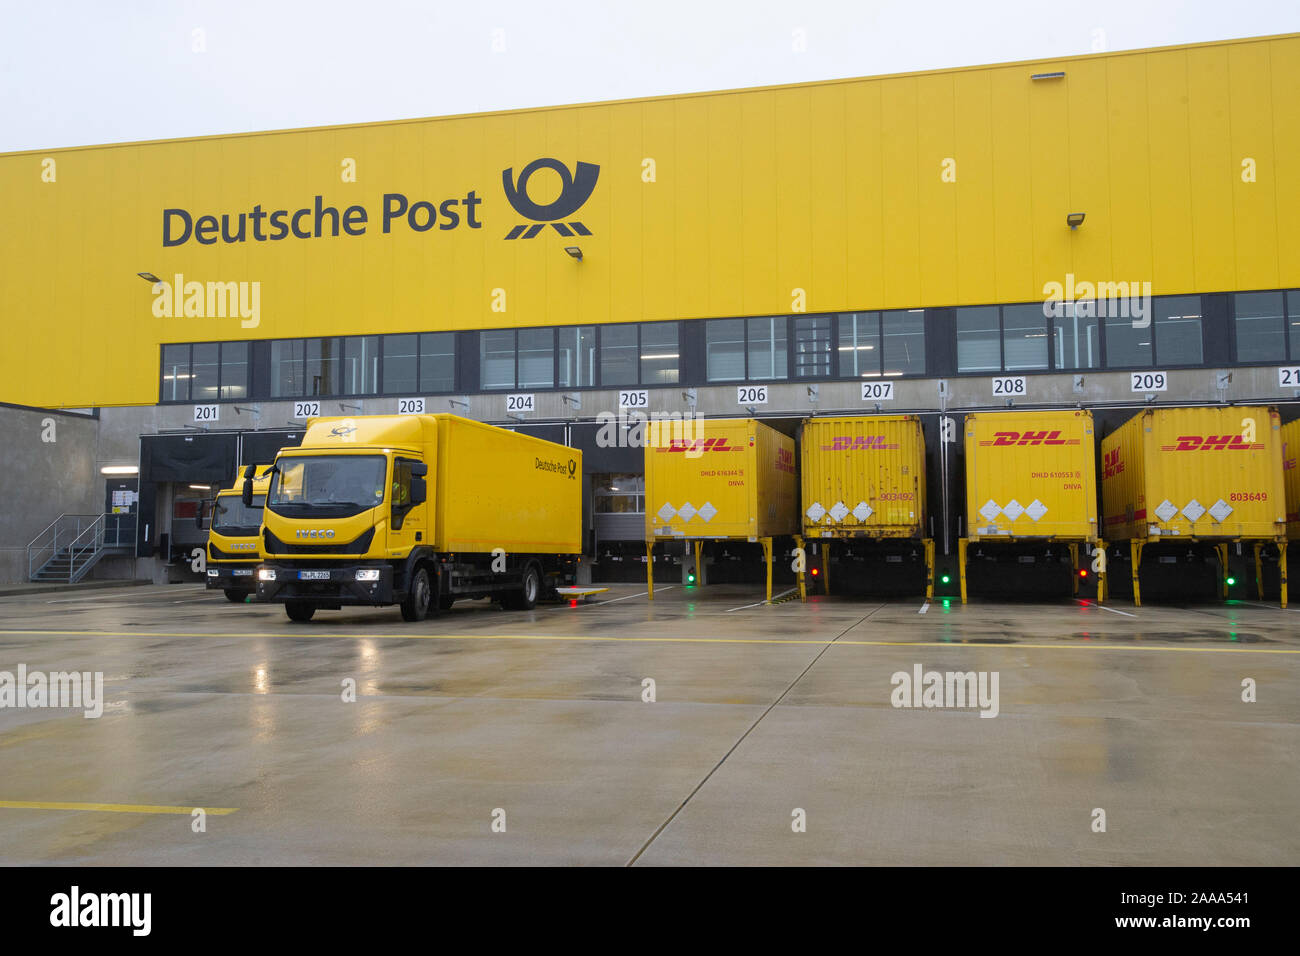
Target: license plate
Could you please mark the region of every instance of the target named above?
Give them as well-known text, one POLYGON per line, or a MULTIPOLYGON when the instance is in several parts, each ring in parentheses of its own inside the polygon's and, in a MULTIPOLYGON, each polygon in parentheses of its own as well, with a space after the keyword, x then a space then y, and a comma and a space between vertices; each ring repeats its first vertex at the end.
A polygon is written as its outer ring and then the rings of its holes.
POLYGON ((299 571, 298 576, 299 580, 323 580, 328 581, 330 578, 330 573, 327 569, 320 571, 299 571))
POLYGON ((233 576, 241 577, 244 576, 252 576, 252 569, 237 569, 233 571, 233 576))

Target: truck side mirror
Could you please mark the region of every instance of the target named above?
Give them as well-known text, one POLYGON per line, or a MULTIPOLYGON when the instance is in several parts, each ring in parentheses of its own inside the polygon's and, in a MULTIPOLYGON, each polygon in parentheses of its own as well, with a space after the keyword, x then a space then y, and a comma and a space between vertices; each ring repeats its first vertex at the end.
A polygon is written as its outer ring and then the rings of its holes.
POLYGON ((410 498, 410 504, 416 505, 423 503, 427 500, 427 491, 426 482, 423 477, 412 477, 411 481, 410 498))
POLYGON ((256 475, 256 464, 249 464, 244 471, 244 479, 253 479, 256 475))
POLYGON ((203 512, 204 504, 201 500, 196 511, 195 523, 198 530, 203 530, 203 512))
POLYGON ((428 465, 423 462, 413 462, 410 467, 410 472, 413 477, 423 477, 427 475, 428 469, 428 465))
POLYGON ((252 476, 245 476, 242 488, 242 503, 247 508, 252 508, 253 492, 253 483, 252 476))

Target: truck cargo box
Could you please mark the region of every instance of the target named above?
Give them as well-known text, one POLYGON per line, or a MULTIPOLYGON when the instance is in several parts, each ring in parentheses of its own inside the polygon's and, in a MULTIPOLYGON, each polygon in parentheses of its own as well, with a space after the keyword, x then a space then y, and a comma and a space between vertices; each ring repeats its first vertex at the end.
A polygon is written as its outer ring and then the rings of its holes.
POLYGON ((430 416, 437 420, 437 481, 434 502, 436 529, 433 546, 440 552, 488 552, 498 547, 512 553, 578 554, 582 552, 582 451, 449 414, 430 416))
POLYGON ((1133 417, 1102 441, 1104 535, 1108 540, 1155 539, 1171 537, 1274 538, 1285 533, 1286 510, 1283 483, 1281 430, 1277 410, 1260 406, 1149 409, 1133 417))
POLYGON ((683 433, 680 423, 650 423, 646 430, 645 464, 646 540, 672 538, 755 538, 795 534, 798 530, 794 440, 753 419, 701 420, 683 433))
POLYGON ((1086 410, 985 412, 967 415, 965 429, 966 519, 968 540, 1056 539, 1094 542, 1098 536, 1094 433, 1092 415, 1086 410))
POLYGON ((801 503, 803 534, 809 537, 844 537, 923 538, 926 510, 925 451, 920 419, 916 415, 813 418, 803 422, 801 438, 801 503))

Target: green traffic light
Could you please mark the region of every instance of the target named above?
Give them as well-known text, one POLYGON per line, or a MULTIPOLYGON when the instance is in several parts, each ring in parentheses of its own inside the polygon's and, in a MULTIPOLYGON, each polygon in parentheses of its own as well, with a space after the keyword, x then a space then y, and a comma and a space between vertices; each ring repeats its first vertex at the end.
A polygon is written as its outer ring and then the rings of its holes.
POLYGON ((1234 577, 1229 577, 1226 579, 1226 583, 1228 586, 1232 586, 1236 583, 1234 577))
POLYGON ((948 574, 944 574, 941 579, 942 583, 946 584, 950 582, 950 578, 948 574))

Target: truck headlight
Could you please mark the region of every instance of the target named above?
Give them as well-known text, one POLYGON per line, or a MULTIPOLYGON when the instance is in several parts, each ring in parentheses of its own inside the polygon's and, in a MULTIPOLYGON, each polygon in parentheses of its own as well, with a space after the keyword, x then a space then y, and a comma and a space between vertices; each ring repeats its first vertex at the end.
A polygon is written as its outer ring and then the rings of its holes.
POLYGON ((365 582, 374 582, 380 579, 380 569, 358 569, 355 574, 355 580, 365 582))
POLYGON ((260 581, 276 581, 276 573, 275 569, 267 568, 260 568, 258 571, 258 577, 260 581))
POLYGON ((217 577, 219 573, 217 569, 209 568, 206 573, 208 577, 217 577))

